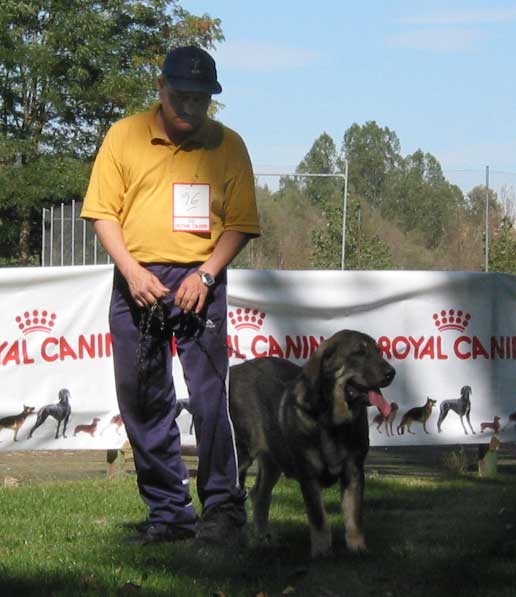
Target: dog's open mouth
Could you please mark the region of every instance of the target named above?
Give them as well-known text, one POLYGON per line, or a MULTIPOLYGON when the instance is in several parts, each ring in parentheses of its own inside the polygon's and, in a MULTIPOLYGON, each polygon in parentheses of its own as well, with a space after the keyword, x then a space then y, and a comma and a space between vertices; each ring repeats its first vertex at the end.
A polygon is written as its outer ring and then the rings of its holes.
POLYGON ((386 402, 379 388, 367 389, 351 383, 346 384, 346 398, 349 403, 359 399, 362 399, 372 406, 376 406, 385 418, 389 416, 391 410, 390 404, 386 402))

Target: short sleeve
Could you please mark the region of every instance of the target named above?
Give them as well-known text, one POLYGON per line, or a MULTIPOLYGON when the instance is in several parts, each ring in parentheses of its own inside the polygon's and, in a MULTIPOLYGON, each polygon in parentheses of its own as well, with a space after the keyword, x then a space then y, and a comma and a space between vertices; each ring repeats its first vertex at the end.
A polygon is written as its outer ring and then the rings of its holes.
POLYGON ((227 176, 225 182, 225 212, 224 229, 237 231, 255 236, 260 236, 259 218, 257 210, 254 175, 247 149, 242 139, 234 131, 229 131, 230 137, 228 148, 228 161, 227 176))
POLYGON ((123 170, 121 164, 121 157, 116 149, 116 127, 111 127, 103 142, 95 160, 81 214, 81 218, 118 221, 122 209, 125 185, 124 186, 123 170))

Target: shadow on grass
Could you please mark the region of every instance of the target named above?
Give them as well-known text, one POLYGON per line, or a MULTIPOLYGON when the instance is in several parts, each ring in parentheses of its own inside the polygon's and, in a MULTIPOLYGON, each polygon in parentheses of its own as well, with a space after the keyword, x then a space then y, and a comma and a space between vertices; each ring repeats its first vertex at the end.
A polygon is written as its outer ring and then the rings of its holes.
MULTIPOLYGON (((121 595, 207 597, 219 591, 231 597, 250 596, 263 592, 270 596, 279 595, 289 586, 302 596, 333 597, 341 595, 407 597, 439 596, 500 597, 514 596, 516 577, 516 534, 509 529, 516 529, 516 486, 513 479, 486 480, 467 477, 454 479, 372 478, 366 482, 365 530, 370 552, 362 557, 346 552, 338 488, 325 491, 325 502, 333 526, 334 556, 323 560, 309 561, 310 539, 300 493, 296 482, 281 480, 274 495, 270 526, 274 539, 269 545, 249 531, 249 546, 240 549, 199 551, 193 543, 142 547, 119 545, 126 532, 119 524, 129 512, 120 505, 121 497, 107 484, 100 493, 91 492, 91 500, 116 499, 119 510, 113 509, 105 525, 84 527, 82 538, 75 536, 57 545, 49 544, 46 559, 35 557, 26 574, 16 573, 16 561, 0 564, 0 596, 121 595)), ((35 501, 50 514, 64 498, 71 504, 71 488, 56 491, 51 501, 46 487, 35 501)), ((74 505, 75 510, 86 509, 80 502, 74 505)), ((16 502, 20 508, 20 493, 16 502)), ((20 555, 24 546, 20 540, 20 555)))

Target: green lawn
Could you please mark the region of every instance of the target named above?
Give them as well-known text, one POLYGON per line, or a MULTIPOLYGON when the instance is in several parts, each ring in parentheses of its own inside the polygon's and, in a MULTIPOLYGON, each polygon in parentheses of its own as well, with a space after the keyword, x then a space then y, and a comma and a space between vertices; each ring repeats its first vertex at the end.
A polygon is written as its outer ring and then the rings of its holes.
POLYGON ((251 535, 248 547, 237 552, 198 554, 191 543, 145 547, 123 546, 119 542, 127 533, 122 522, 144 518, 145 510, 138 496, 133 474, 114 481, 91 480, 30 484, 0 489, 0 511, 2 522, 0 546, 0 596, 7 597, 13 595, 141 595, 203 597, 214 595, 240 596, 296 594, 305 596, 388 597, 463 595, 473 597, 516 597, 516 484, 514 475, 504 475, 494 480, 480 479, 474 474, 453 478, 426 475, 384 477, 373 472, 366 483, 366 536, 370 550, 367 556, 352 556, 345 551, 337 490, 327 490, 326 501, 334 529, 335 556, 325 560, 309 562, 309 536, 300 495, 295 482, 283 479, 276 488, 271 516, 274 545, 262 545, 251 535))

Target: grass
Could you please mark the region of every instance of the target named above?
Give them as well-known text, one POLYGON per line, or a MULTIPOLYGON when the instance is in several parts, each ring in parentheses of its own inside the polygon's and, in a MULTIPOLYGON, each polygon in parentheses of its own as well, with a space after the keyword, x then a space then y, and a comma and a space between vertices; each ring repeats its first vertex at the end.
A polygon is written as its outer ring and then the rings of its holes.
POLYGON ((309 537, 299 490, 294 481, 282 480, 275 490, 271 518, 275 542, 270 546, 261 544, 251 533, 249 546, 237 552, 198 554, 191 543, 142 547, 119 545, 126 532, 121 523, 144 518, 145 510, 137 494, 134 476, 128 475, 116 481, 95 480, 29 484, 0 489, 0 512, 2 523, 0 546, 0 596, 132 595, 190 597, 218 595, 242 596, 295 594, 320 597, 349 596, 404 597, 460 595, 471 597, 516 597, 516 485, 514 476, 503 475, 494 480, 480 479, 472 474, 455 477, 381 476, 373 473, 366 483, 366 533, 370 552, 363 557, 347 554, 344 544, 338 490, 326 490, 325 499, 334 531, 335 556, 311 563, 309 559, 309 537))

